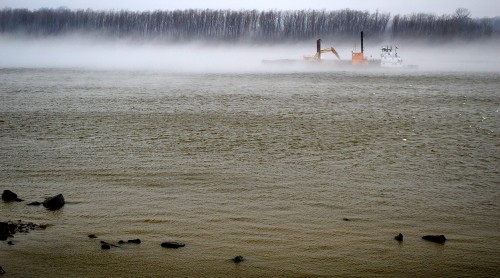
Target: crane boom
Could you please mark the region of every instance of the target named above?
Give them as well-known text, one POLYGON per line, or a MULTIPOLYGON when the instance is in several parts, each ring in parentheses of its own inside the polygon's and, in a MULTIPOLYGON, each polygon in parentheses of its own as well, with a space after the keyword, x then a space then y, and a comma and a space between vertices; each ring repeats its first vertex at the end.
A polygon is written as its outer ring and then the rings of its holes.
POLYGON ((335 56, 336 56, 339 61, 340 59, 340 57, 336 50, 332 47, 328 49, 324 49, 319 52, 324 53, 332 52, 335 56))
POLYGON ((312 60, 321 61, 321 54, 323 53, 327 53, 331 52, 332 53, 336 56, 339 61, 340 59, 340 57, 338 53, 333 47, 324 49, 321 49, 321 39, 318 39, 317 42, 317 52, 312 56, 305 56, 304 59, 308 60, 312 60))

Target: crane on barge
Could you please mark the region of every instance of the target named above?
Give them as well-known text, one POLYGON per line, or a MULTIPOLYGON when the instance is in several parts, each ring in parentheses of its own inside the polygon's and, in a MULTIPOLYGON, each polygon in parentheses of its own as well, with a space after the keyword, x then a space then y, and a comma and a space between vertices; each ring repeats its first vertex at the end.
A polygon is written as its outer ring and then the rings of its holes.
POLYGON ((321 39, 318 39, 317 42, 317 52, 312 56, 304 56, 304 60, 313 61, 321 61, 321 54, 324 53, 332 53, 336 56, 339 61, 341 60, 339 55, 337 51, 332 47, 324 49, 321 49, 321 39))

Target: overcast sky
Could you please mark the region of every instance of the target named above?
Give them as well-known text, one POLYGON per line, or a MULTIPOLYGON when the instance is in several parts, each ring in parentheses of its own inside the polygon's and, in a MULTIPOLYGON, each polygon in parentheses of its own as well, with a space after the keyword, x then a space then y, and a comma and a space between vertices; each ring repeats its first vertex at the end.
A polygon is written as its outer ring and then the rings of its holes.
POLYGON ((392 14, 404 14, 418 12, 440 14, 452 14, 457 8, 461 7, 469 9, 473 17, 487 17, 500 16, 500 0, 380 0, 376 1, 372 0, 231 0, 120 0, 0 0, 0 8, 8 7, 13 8, 26 8, 30 9, 66 7, 70 9, 85 9, 89 8, 99 10, 129 10, 133 11, 142 10, 162 10, 185 9, 195 8, 202 9, 208 8, 217 9, 253 9, 262 10, 277 9, 281 10, 292 9, 316 9, 337 10, 347 8, 357 10, 366 10, 372 12, 378 9, 382 12, 389 12, 392 14))

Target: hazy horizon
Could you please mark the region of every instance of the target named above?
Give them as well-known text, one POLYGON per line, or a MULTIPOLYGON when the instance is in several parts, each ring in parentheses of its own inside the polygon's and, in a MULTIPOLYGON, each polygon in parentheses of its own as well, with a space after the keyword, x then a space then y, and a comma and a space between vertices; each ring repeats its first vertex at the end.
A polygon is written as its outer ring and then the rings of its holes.
MULTIPOLYGON (((265 65, 262 61, 285 59, 301 61, 304 56, 313 56, 316 50, 316 41, 267 45, 236 43, 206 43, 202 41, 179 43, 136 41, 125 39, 102 39, 74 36, 67 36, 47 38, 24 38, 1 35, 0 54, 0 68, 65 68, 143 70, 160 70, 174 72, 257 72, 275 70, 283 71, 304 70, 316 70, 314 66, 305 68, 287 65, 283 67, 265 65)), ((500 52, 500 44, 497 38, 475 42, 452 42, 432 45, 419 42, 402 40, 381 42, 365 41, 365 58, 370 59, 379 59, 380 48, 386 45, 398 46, 398 53, 403 59, 405 65, 414 65, 423 71, 435 70, 444 71, 479 71, 500 72, 500 57, 490 55, 490 53, 500 52), (479 49, 486 49, 491 51, 476 51, 479 49)), ((359 42, 355 40, 347 42, 336 42, 332 40, 324 40, 322 48, 335 47, 342 60, 351 60, 351 51, 359 50, 359 42)), ((334 56, 327 53, 321 57, 328 61, 337 60, 334 56)), ((335 66, 330 69, 326 66, 326 70, 336 70, 335 66)))

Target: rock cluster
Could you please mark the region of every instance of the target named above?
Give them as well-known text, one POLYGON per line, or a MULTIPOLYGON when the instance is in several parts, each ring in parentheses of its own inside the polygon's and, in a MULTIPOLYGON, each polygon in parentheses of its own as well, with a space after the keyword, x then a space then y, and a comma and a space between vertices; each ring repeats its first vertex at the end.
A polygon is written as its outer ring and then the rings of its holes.
MULTIPOLYGON (((103 250, 111 249, 111 247, 121 247, 118 245, 112 244, 105 241, 100 241, 101 247, 103 250)), ((126 243, 135 244, 140 244, 141 242, 141 240, 137 238, 138 239, 133 239, 125 241, 124 240, 120 240, 119 239, 118 244, 128 244, 126 243)), ((90 234, 89 236, 88 234, 88 238, 95 239, 98 237, 94 234, 90 234)))
POLYGON ((14 234, 18 232, 21 233, 27 233, 32 230, 41 230, 46 228, 46 225, 42 225, 31 223, 24 223, 20 221, 16 222, 18 223, 4 222, 0 222, 0 241, 4 241, 14 236, 14 234))
MULTIPOLYGON (((424 235, 426 236, 422 236, 422 239, 433 242, 443 244, 445 243, 447 239, 446 238, 444 235, 424 235)), ((401 233, 393 238, 396 240, 402 242, 403 240, 403 236, 401 233)))
MULTIPOLYGON (((119 240, 117 245, 112 244, 104 241, 100 241, 101 247, 101 249, 106 250, 111 249, 111 247, 120 247, 119 245, 128 244, 140 244, 141 240, 137 238, 138 239, 132 239, 124 241, 125 240, 119 240)), ((175 249, 183 247, 185 247, 185 245, 186 244, 172 241, 167 241, 169 242, 165 242, 161 243, 161 246, 165 248, 170 248, 175 249)), ((88 237, 93 239, 97 238, 96 234, 92 234, 88 235, 88 237)))
MULTIPOLYGON (((48 198, 45 201, 41 202, 35 201, 28 204, 27 205, 33 206, 37 206, 42 205, 46 208, 50 210, 55 210, 59 209, 64 206, 65 202, 64 198, 62 194, 58 194, 58 195, 48 198)), ((6 202, 9 202, 14 201, 19 202, 23 201, 22 199, 18 198, 17 194, 13 192, 10 190, 4 190, 2 194, 2 200, 6 202)))

